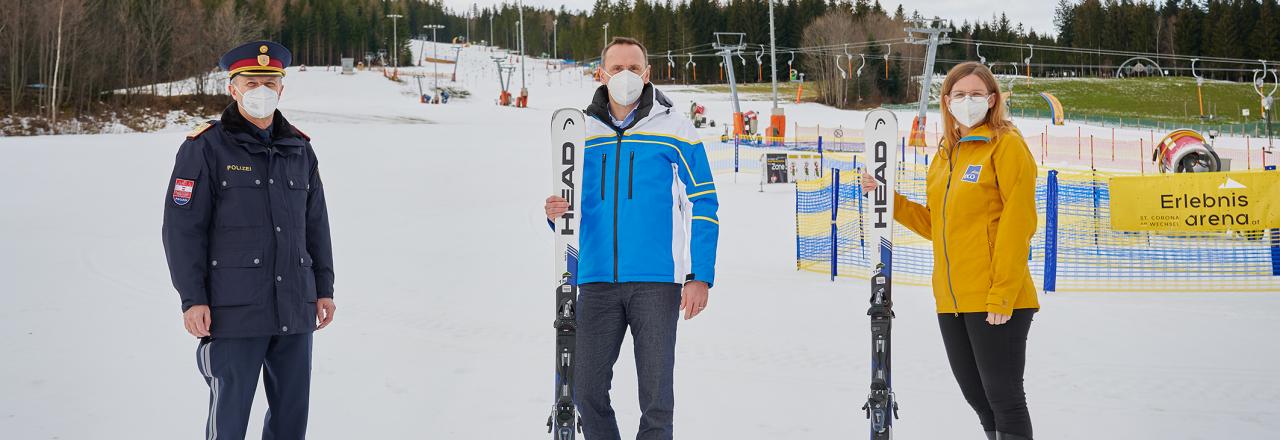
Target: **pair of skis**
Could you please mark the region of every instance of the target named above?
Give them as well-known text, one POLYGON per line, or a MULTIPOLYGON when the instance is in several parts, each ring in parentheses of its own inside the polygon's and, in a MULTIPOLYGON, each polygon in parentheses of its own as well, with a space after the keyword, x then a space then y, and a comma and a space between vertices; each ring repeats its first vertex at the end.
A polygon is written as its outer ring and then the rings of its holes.
POLYGON ((565 108, 553 113, 551 131, 552 149, 551 154, 553 193, 567 200, 570 206, 566 212, 552 224, 555 234, 554 273, 558 280, 555 293, 556 303, 554 326, 556 334, 555 383, 555 398, 551 414, 547 422, 548 432, 553 434, 553 440, 572 440, 580 430, 580 419, 576 412, 573 390, 573 382, 575 357, 577 282, 579 228, 580 222, 578 210, 580 198, 578 184, 582 181, 581 152, 585 138, 585 121, 583 113, 577 109, 565 108))
POLYGON ((898 123, 895 115, 886 109, 871 111, 866 118, 865 135, 868 170, 877 183, 876 189, 870 193, 870 211, 863 216, 864 229, 870 232, 870 243, 873 248, 870 305, 868 312, 871 324, 871 380, 869 396, 863 408, 870 423, 870 439, 875 440, 888 440, 892 438, 892 420, 897 418, 898 406, 892 389, 891 372, 891 323, 893 318, 891 288, 892 282, 893 220, 895 185, 899 159, 897 155, 898 123))
MULTIPOLYGON (((865 230, 870 231, 874 267, 871 280, 870 316, 872 340, 872 363, 870 392, 864 409, 870 421, 871 440, 889 440, 892 436, 892 420, 897 418, 897 407, 891 381, 891 321, 893 317, 891 292, 892 278, 892 246, 894 192, 898 165, 897 149, 898 127, 896 116, 888 110, 876 110, 867 115, 865 128, 869 168, 878 184, 876 190, 870 193, 871 209, 863 218, 865 230)), ((573 371, 575 356, 578 245, 579 235, 579 189, 577 185, 582 179, 581 152, 585 136, 583 113, 576 109, 560 109, 553 114, 551 131, 553 193, 569 201, 569 209, 554 223, 555 239, 555 274, 558 278, 554 327, 556 332, 555 399, 547 425, 555 440, 572 440, 580 429, 580 420, 575 409, 573 395, 573 371)))

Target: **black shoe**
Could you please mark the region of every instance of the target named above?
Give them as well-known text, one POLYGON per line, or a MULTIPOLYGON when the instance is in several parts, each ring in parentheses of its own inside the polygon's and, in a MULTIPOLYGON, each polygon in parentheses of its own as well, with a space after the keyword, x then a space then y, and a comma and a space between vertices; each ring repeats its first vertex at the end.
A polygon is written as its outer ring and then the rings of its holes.
POLYGON ((998 434, 994 431, 985 431, 986 436, 988 440, 995 440, 997 439, 996 435, 998 434))
POLYGON ((1019 435, 1001 432, 996 432, 993 438, 990 432, 988 432, 989 438, 997 440, 1033 440, 1029 438, 1019 435))

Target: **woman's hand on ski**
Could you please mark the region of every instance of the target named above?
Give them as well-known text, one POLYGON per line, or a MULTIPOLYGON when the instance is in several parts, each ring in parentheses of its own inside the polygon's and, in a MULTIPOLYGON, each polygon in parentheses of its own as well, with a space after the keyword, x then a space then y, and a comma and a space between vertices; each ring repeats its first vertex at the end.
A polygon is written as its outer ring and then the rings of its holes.
POLYGON ((1012 317, 1009 315, 1005 315, 997 313, 992 312, 988 312, 986 322, 991 325, 1001 325, 1006 323, 1012 317))
POLYGON ((680 309, 684 311, 684 319, 689 320, 696 316, 704 310, 708 302, 709 290, 708 284, 702 281, 690 281, 685 284, 682 291, 680 309))
POLYGON ((545 202, 544 209, 549 220, 554 221, 566 212, 569 208, 569 204, 567 200, 561 197, 553 195, 547 198, 545 202))
POLYGON ((864 171, 861 175, 861 186, 863 190, 863 196, 875 190, 879 185, 875 178, 869 174, 864 171))

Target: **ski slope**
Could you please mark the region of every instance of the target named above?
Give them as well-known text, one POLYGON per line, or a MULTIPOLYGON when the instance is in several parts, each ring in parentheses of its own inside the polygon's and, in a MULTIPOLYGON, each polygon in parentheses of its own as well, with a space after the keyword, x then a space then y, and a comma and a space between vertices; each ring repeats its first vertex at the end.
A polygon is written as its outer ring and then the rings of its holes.
MULTIPOLYGON (((471 47, 463 52, 457 84, 473 94, 445 105, 418 104, 416 83, 396 84, 371 71, 345 77, 318 67, 288 73, 281 110, 315 141, 330 207, 337 278, 335 323, 316 336, 310 433, 312 439, 543 439, 552 401, 553 344, 552 241, 540 208, 548 192, 546 158, 550 112, 561 106, 585 107, 593 85, 570 72, 549 72, 536 61, 526 67, 530 109, 494 106, 498 85, 489 51, 471 47)), ((0 184, 0 439, 194 439, 203 433, 208 391, 194 364, 195 340, 184 332, 160 242, 161 213, 174 154, 186 130, 176 127, 157 133, 0 138, 0 152, 6 159, 0 184)), ((795 269, 793 195, 789 186, 772 186, 760 194, 756 176, 718 175, 721 233, 717 283, 704 314, 680 324, 675 431, 680 439, 826 439, 863 437, 868 429, 861 410, 870 380, 866 281, 828 279, 795 269)), ((1280 374, 1280 293, 1099 293, 1046 294, 1031 331, 1026 385, 1037 439, 1272 439, 1280 432, 1280 374)), ((981 427, 961 396, 946 362, 928 288, 895 287, 894 386, 903 417, 894 424, 900 439, 982 439, 981 427)), ((613 397, 624 438, 634 437, 639 419, 634 369, 628 340, 617 363, 613 397)), ((866 113, 804 104, 787 106, 790 118, 860 127, 866 113)), ((683 112, 692 98, 708 104, 715 120, 728 120, 726 98, 679 88, 669 93, 683 112)), ((260 392, 249 431, 256 438, 266 405, 260 392)), ((749 101, 743 109, 767 110, 767 102, 749 101)))

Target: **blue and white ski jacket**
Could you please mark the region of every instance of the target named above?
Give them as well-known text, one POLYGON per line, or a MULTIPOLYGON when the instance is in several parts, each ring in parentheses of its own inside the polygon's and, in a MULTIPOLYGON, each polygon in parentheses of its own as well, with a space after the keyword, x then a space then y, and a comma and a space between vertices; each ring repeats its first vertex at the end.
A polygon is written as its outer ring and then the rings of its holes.
POLYGON ((675 111, 670 100, 648 83, 628 126, 615 127, 609 114, 607 87, 599 86, 587 111, 588 119, 583 161, 580 208, 581 217, 580 256, 577 277, 578 284, 597 282, 672 282, 680 284, 694 279, 713 285, 718 235, 718 202, 713 178, 704 148, 691 122, 675 111))

